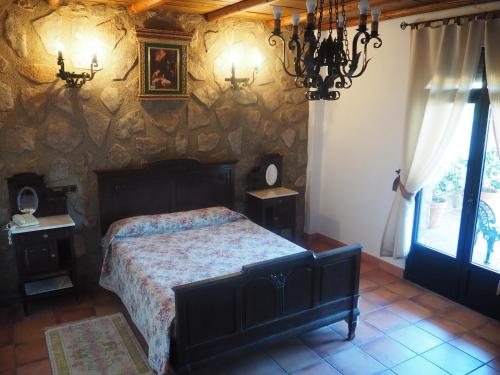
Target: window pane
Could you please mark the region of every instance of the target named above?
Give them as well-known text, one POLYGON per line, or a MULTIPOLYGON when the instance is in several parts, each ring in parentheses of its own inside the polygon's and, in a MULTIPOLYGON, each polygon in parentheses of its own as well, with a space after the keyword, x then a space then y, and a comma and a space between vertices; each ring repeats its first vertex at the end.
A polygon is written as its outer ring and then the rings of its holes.
POLYGON ((463 195, 467 168, 475 104, 469 103, 465 107, 458 130, 453 139, 445 159, 440 168, 430 183, 423 188, 421 193, 422 197, 418 222, 418 234, 417 241, 427 247, 454 257, 456 256, 462 209, 463 195))
POLYGON ((481 191, 478 215, 477 215, 475 239, 472 257, 472 263, 495 271, 500 273, 500 246, 498 242, 500 239, 500 227, 497 221, 500 217, 500 162, 498 144, 500 141, 500 127, 495 128, 492 118, 490 113, 488 125, 488 130, 486 152, 484 164, 481 191))

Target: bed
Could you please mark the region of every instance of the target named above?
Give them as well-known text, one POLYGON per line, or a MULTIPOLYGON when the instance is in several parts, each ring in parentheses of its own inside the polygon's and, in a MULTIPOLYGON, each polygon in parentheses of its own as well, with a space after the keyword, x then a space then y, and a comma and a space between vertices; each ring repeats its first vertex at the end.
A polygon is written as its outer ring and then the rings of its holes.
POLYGON ((100 285, 118 294, 149 346, 149 361, 154 370, 161 374, 169 366, 179 373, 185 373, 208 362, 219 360, 260 344, 343 320, 349 325, 349 339, 353 339, 359 311, 357 307, 361 245, 354 245, 317 254, 307 251, 253 223, 243 215, 234 211, 234 182, 235 162, 203 164, 191 159, 178 159, 153 163, 141 168, 97 172, 100 207, 100 221, 105 252, 100 285))

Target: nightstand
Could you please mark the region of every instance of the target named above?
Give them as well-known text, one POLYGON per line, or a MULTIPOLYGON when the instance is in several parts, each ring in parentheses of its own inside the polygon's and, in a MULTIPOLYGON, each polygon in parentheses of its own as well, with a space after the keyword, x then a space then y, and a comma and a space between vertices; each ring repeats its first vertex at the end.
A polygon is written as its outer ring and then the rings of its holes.
POLYGON ((20 293, 21 293, 24 311, 28 314, 27 303, 32 300, 58 294, 73 293, 78 300, 77 277, 73 235, 75 224, 71 217, 67 215, 62 215, 43 217, 38 217, 39 225, 26 227, 15 227, 11 228, 12 241, 16 254, 20 293))
POLYGON ((247 214, 250 219, 256 223, 278 234, 283 235, 285 230, 290 230, 291 240, 295 240, 296 212, 296 196, 299 194, 296 191, 281 187, 251 191, 247 192, 247 214))

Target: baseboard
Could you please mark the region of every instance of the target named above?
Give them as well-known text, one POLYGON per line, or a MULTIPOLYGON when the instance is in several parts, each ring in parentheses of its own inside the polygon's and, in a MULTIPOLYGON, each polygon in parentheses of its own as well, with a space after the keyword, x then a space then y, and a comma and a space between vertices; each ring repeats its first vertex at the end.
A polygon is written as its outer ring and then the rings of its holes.
MULTIPOLYGON (((372 264, 376 266, 380 269, 397 277, 403 279, 404 268, 389 262, 383 258, 378 257, 363 249, 362 254, 362 261, 372 264)), ((342 247, 348 245, 343 242, 329 237, 325 235, 320 233, 316 233, 310 234, 304 233, 304 241, 319 241, 326 244, 332 248, 342 247)))
POLYGON ((378 257, 372 254, 365 250, 363 250, 362 256, 362 260, 368 263, 374 264, 375 265, 382 270, 395 276, 403 280, 403 275, 404 269, 396 265, 389 262, 383 258, 378 257))
POLYGON ((316 233, 310 234, 304 233, 303 238, 304 236, 304 241, 319 241, 329 245, 333 248, 342 247, 347 245, 347 244, 329 237, 320 233, 316 233))

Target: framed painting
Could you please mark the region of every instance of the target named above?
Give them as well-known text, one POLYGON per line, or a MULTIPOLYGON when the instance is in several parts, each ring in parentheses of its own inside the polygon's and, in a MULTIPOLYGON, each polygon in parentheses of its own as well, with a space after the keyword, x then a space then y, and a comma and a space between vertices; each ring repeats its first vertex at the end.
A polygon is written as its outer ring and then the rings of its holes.
POLYGON ((136 27, 136 32, 139 45, 139 58, 140 80, 139 99, 146 100, 186 100, 190 98, 187 94, 187 75, 188 53, 188 45, 192 38, 192 34, 184 32, 148 29, 136 27))

